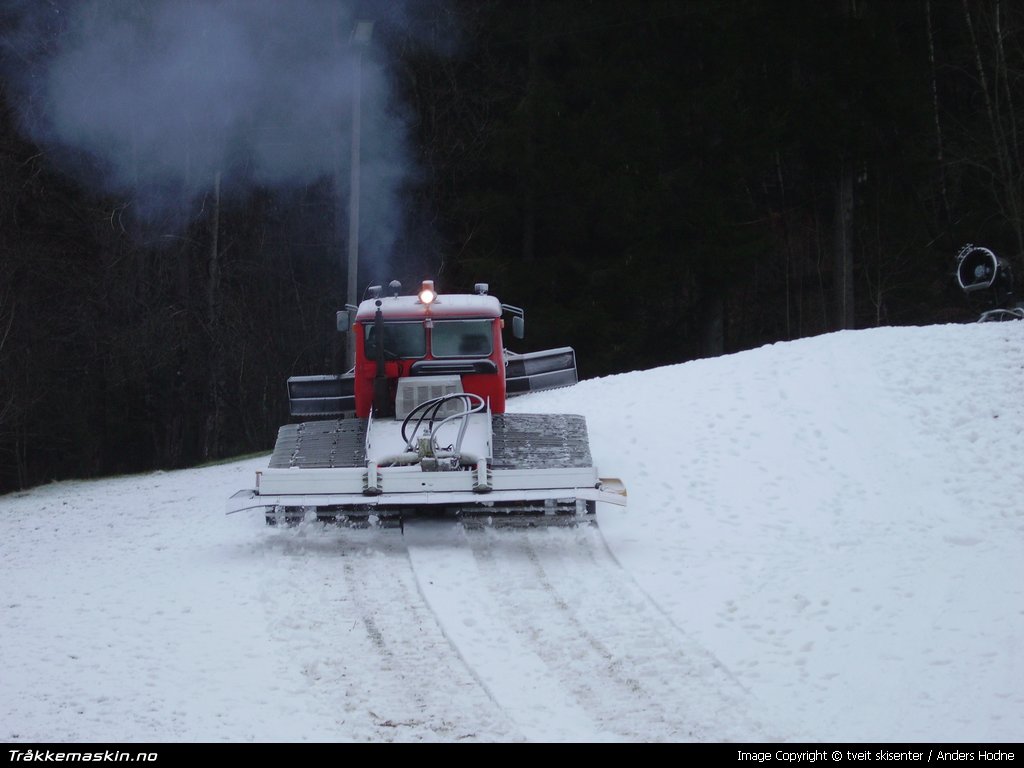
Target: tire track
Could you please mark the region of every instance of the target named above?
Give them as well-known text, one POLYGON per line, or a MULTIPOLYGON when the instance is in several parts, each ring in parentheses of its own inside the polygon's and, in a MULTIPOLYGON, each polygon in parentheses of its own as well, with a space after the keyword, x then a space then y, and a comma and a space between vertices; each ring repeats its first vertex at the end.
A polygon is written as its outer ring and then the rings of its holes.
MULTIPOLYGON (((472 547, 483 576, 495 591, 512 588, 519 601, 518 609, 507 614, 510 627, 518 636, 523 637, 577 702, 590 714, 599 730, 632 740, 643 740, 651 735, 650 723, 640 723, 631 718, 621 718, 616 715, 623 699, 638 696, 656 706, 642 684, 600 638, 578 619, 569 603, 554 588, 544 570, 541 559, 531 541, 532 532, 521 532, 519 540, 497 541, 491 538, 472 541, 472 547)), ((642 718, 649 719, 652 713, 645 710, 642 718)))
POLYGON ((385 680, 375 676, 374 688, 384 693, 371 715, 381 726, 400 730, 427 728, 440 739, 450 741, 512 737, 505 715, 449 642, 419 592, 404 542, 389 542, 384 545, 347 558, 344 567, 345 579, 367 635, 378 657, 378 671, 386 674, 385 680))
POLYGON ((373 741, 509 741, 523 738, 510 727, 508 719, 449 643, 418 590, 403 540, 388 533, 302 530, 274 532, 266 541, 271 566, 264 574, 262 596, 270 621, 270 633, 282 651, 277 655, 293 680, 302 680, 312 707, 329 725, 322 738, 333 738, 373 741))
POLYGON ((529 738, 632 741, 758 740, 762 730, 745 714, 748 695, 711 655, 681 634, 612 558, 596 529, 509 532, 493 531, 475 532, 464 537, 467 551, 447 555, 460 557, 459 570, 440 568, 430 551, 411 544, 410 555, 418 578, 446 633, 483 679, 496 674, 479 666, 497 663, 477 648, 465 645, 487 643, 504 648, 521 663, 529 659, 529 672, 511 670, 519 686, 500 679, 488 682, 495 698, 516 718, 529 738), (533 731, 524 717, 539 711, 567 724, 562 736, 533 731), (461 588, 458 583, 472 582, 475 605, 487 605, 484 614, 440 597, 461 588), (486 622, 490 629, 467 633, 463 628, 467 622, 486 622))
POLYGON ((606 740, 613 737, 604 733, 535 651, 536 644, 518 634, 510 625, 509 613, 521 609, 514 594, 486 583, 468 537, 461 527, 449 525, 412 525, 406 528, 406 540, 418 587, 450 642, 520 731, 531 741, 553 742, 606 740))
MULTIPOLYGON (((744 714, 748 695, 709 653, 684 635, 661 612, 610 555, 598 529, 531 531, 519 546, 525 550, 520 577, 534 583, 529 609, 516 613, 525 632, 541 621, 559 628, 542 649, 552 665, 574 687, 600 724, 623 738, 666 741, 748 739, 760 729, 744 714)), ((499 584, 510 566, 501 556, 500 540, 492 536, 484 551, 492 567, 492 583, 499 584)))

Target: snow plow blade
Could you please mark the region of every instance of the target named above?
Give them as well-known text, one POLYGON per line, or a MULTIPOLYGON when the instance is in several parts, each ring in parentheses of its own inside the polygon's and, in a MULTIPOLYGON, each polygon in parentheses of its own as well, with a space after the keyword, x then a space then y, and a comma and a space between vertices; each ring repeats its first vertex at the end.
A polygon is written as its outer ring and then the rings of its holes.
POLYGON ((571 346, 554 349, 521 354, 507 353, 506 368, 506 379, 507 395, 511 397, 539 391, 575 385, 578 380, 575 353, 571 346))
POLYGON ((355 413, 354 378, 352 374, 335 375, 294 376, 286 380, 290 414, 294 417, 307 418, 352 417, 355 413))

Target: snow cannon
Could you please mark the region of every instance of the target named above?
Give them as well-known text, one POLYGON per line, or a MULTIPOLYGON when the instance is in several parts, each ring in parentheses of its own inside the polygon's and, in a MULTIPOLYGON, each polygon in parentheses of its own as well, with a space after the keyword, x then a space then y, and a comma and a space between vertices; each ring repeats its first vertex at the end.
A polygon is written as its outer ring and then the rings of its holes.
POLYGON ((990 308, 982 313, 978 320, 983 322, 992 321, 1024 319, 1024 303, 1013 301, 1013 276, 1009 261, 984 247, 967 244, 959 252, 956 258, 956 280, 961 290, 971 299, 979 299, 990 308))
POLYGON ((983 291, 990 291, 997 295, 1000 293, 1007 294, 1012 291, 1013 282, 1011 269, 1008 261, 987 248, 968 244, 961 249, 957 256, 956 276, 959 287, 967 294, 983 291))

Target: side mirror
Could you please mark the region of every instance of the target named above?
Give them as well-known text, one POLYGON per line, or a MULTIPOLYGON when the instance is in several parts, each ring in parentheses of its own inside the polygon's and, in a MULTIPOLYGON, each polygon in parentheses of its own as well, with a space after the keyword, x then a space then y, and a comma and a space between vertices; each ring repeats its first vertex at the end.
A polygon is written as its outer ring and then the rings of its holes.
POLYGON ((501 309, 512 316, 512 333, 515 338, 520 339, 524 339, 524 328, 525 324, 524 317, 524 312, 521 308, 507 304, 502 304, 501 309))
POLYGON ((350 331, 352 326, 352 317, 350 312, 348 309, 337 311, 336 315, 337 331, 340 332, 346 333, 350 331))

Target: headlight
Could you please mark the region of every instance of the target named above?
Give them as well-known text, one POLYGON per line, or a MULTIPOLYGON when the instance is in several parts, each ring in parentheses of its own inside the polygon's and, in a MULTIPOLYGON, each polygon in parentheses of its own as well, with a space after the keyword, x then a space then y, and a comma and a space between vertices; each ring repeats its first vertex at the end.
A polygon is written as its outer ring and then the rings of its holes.
POLYGON ((430 304, 435 300, 437 295, 434 290, 434 284, 432 280, 424 280, 418 295, 420 302, 426 305, 430 304))

